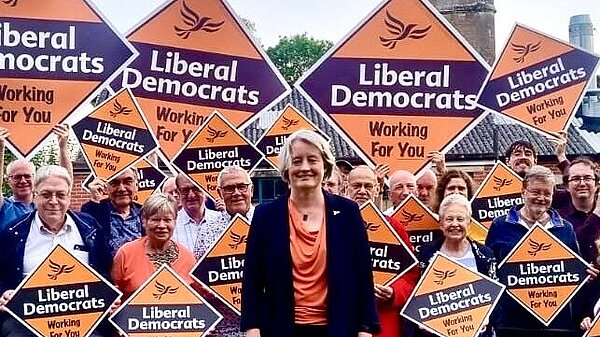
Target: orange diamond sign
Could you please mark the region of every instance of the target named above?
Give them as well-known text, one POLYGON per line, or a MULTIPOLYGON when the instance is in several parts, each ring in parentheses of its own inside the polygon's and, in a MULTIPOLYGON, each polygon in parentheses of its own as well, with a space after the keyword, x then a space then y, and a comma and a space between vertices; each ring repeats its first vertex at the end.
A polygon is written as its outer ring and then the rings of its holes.
POLYGON ((586 89, 588 82, 595 74, 599 57, 547 35, 521 25, 515 25, 507 43, 479 94, 478 103, 496 112, 504 115, 539 133, 552 135, 562 130, 566 130, 586 89))
POLYGON ((3 64, 0 70, 0 124, 11 132, 6 146, 18 157, 31 158, 55 125, 63 123, 78 106, 93 96, 109 81, 137 56, 137 52, 102 16, 88 0, 46 0, 42 1, 6 0, 0 2, 0 36, 2 40, 2 52, 3 64))
POLYGON ((235 13, 224 0, 172 0, 165 3, 130 32, 126 38, 140 51, 140 57, 111 85, 115 88, 126 87, 132 90, 146 114, 159 141, 162 150, 170 161, 192 134, 206 119, 216 109, 237 126, 259 112, 267 108, 290 89, 259 45, 254 42, 235 13))
POLYGON ((548 326, 552 321, 585 283, 589 277, 586 271, 588 267, 587 263, 547 230, 536 224, 528 232, 500 264, 498 270, 498 276, 501 282, 506 285, 507 293, 542 323, 548 326))
POLYGON ((409 235, 410 241, 416 252, 419 252, 422 246, 442 237, 442 233, 436 217, 418 198, 411 194, 401 203, 391 216, 405 226, 409 235))
POLYGON ((108 312, 113 302, 120 296, 120 292, 97 272, 79 259, 88 254, 79 247, 70 252, 59 244, 50 253, 42 262, 17 288, 13 297, 6 306, 8 312, 35 334, 43 337, 66 336, 89 336, 108 312))
POLYGON ((476 52, 443 18, 428 2, 419 0, 388 0, 381 4, 342 41, 335 46, 296 84, 334 125, 365 161, 371 164, 387 164, 392 171, 402 168, 417 173, 429 163, 428 152, 433 151, 446 151, 483 116, 483 110, 475 105, 476 95, 488 72, 488 66, 476 52))

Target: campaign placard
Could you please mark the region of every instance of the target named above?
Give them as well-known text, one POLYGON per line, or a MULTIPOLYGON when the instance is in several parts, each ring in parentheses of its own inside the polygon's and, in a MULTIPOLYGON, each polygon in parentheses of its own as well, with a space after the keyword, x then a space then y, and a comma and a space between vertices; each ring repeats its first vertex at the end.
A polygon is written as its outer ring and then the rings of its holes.
POLYGON ((65 122, 76 108, 99 92, 104 84, 108 82, 137 56, 137 52, 109 23, 89 0, 64 0, 24 1, 0 1, 0 37, 2 41, 3 66, 0 70, 0 124, 11 132, 6 145, 17 157, 29 159, 36 153, 55 125, 65 122))
POLYGON ((386 286, 391 284, 418 263, 417 259, 414 255, 411 250, 405 243, 395 229, 370 199, 360 207, 361 214, 366 227, 369 242, 374 280, 374 283, 386 286))
POLYGON ((154 135, 150 130, 149 124, 129 89, 124 88, 100 105, 86 117, 73 126, 73 130, 78 139, 85 158, 94 175, 108 181, 117 176, 122 172, 139 161, 148 154, 158 147, 158 143, 154 135))
POLYGON ((541 322, 547 326, 571 299, 590 277, 585 271, 588 267, 587 263, 553 235, 542 227, 536 224, 529 230, 500 264, 498 270, 498 275, 501 282, 506 285, 507 293, 541 322))
POLYGON ((483 109, 476 106, 476 96, 488 72, 488 66, 483 59, 437 11, 429 2, 421 0, 385 0, 341 41, 328 52, 295 84, 363 159, 370 165, 387 164, 391 170, 405 169, 415 173, 426 167, 430 160, 427 155, 432 151, 447 151, 485 115, 483 109))
POLYGON ((224 0, 191 1, 187 0, 172 0, 166 2, 143 20, 127 34, 127 38, 140 52, 140 57, 127 68, 118 79, 112 83, 113 88, 129 87, 138 99, 151 124, 166 157, 171 160, 198 127, 205 122, 208 116, 216 109, 237 126, 259 112, 265 110, 287 94, 289 87, 260 46, 253 39, 232 9, 224 0))
POLYGON ((176 337, 200 337, 208 333, 223 317, 172 269, 167 264, 163 264, 159 269, 148 278, 140 288, 111 315, 110 322, 123 334, 130 337, 167 336, 176 337))
POLYGON ((190 274, 194 279, 208 289, 218 298, 236 313, 240 316, 241 312, 242 281, 245 256, 245 251, 250 224, 246 218, 238 214, 236 214, 229 224, 227 228, 207 251, 204 256, 200 258, 190 274))
POLYGON ((477 336, 482 325, 487 324, 489 316, 496 305, 505 287, 498 282, 481 273, 472 271, 443 254, 438 252, 434 256, 428 267, 402 310, 401 315, 417 324, 424 325, 440 336, 447 337, 472 337, 477 336))
POLYGON ((81 182, 81 188, 85 191, 89 193, 90 191, 89 185, 94 181, 95 177, 93 174, 94 173, 91 173, 85 177, 81 182))
POLYGON ((596 55, 533 29, 517 24, 513 28, 509 38, 493 69, 478 95, 478 104, 503 115, 531 129, 546 135, 555 136, 558 131, 566 130, 585 92, 588 83, 595 75, 599 57, 596 55))
POLYGON ((159 189, 163 182, 168 177, 160 169, 146 158, 143 160, 138 162, 135 166, 137 170, 137 175, 138 179, 137 183, 138 187, 138 191, 134 197, 134 201, 142 204, 153 194, 159 189))
POLYGON ((523 204, 522 193, 522 178, 505 164, 498 161, 484 179, 479 187, 475 192, 471 200, 472 210, 472 218, 477 222, 484 226, 487 231, 495 218, 506 215, 509 211, 511 207, 523 204))
POLYGON ((410 241, 416 252, 419 252, 422 246, 432 242, 442 237, 442 234, 439 223, 436 217, 418 198, 411 194, 399 205, 391 216, 393 218, 403 224, 409 235, 410 241))
POLYGON ((596 315, 591 324, 591 328, 585 332, 585 334, 581 337, 596 337, 600 336, 600 315, 596 315))
POLYGON ((329 137, 325 134, 311 121, 292 105, 288 103, 281 113, 274 122, 272 126, 263 134, 256 144, 257 148, 265 155, 265 159, 276 169, 278 168, 280 162, 279 159, 279 153, 287 137, 296 131, 303 129, 311 130, 319 133, 325 138, 329 140, 329 137))
POLYGON ((8 312, 37 336, 45 337, 70 336, 88 337, 108 313, 112 304, 122 294, 101 275, 85 263, 81 258, 87 258, 88 253, 75 246, 71 251, 58 244, 40 264, 28 275, 16 289, 13 297, 6 306, 8 312))
POLYGON ((177 170, 185 174, 209 195, 213 199, 219 198, 217 187, 218 173, 227 166, 237 165, 249 172, 263 159, 264 155, 229 122, 219 112, 215 111, 198 130, 194 133, 179 152, 174 156, 172 163, 177 170))

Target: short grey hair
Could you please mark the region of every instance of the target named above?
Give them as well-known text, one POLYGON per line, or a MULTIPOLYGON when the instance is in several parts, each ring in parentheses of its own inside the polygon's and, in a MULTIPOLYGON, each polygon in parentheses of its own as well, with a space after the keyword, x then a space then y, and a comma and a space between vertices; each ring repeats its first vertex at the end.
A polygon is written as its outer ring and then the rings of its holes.
POLYGON ((141 209, 141 218, 147 220, 152 216, 159 213, 171 213, 175 219, 177 213, 177 203, 176 199, 172 196, 168 194, 160 193, 155 193, 148 198, 144 203, 141 209))
POLYGON ((67 169, 61 166, 55 165, 47 165, 39 167, 35 174, 34 187, 36 191, 40 183, 47 179, 51 177, 55 177, 60 178, 66 181, 68 185, 69 191, 70 193, 72 186, 72 178, 67 169))
POLYGON ((539 165, 535 165, 527 172, 523 180, 523 189, 526 189, 529 184, 534 181, 541 181, 550 183, 554 186, 556 182, 554 175, 550 169, 546 167, 539 165))
POLYGON ((239 172, 243 174, 245 178, 248 183, 252 184, 251 178, 249 174, 245 169, 238 165, 230 165, 232 166, 227 166, 222 169, 219 173, 217 178, 218 186, 221 187, 222 185, 222 180, 224 175, 226 174, 230 174, 239 172))
POLYGON ((305 129, 295 132, 288 136, 284 144, 281 149, 279 156, 279 160, 280 162, 278 170, 283 180, 287 183, 289 183, 289 171, 292 161, 292 144, 296 141, 300 141, 315 146, 321 154, 324 164, 324 168, 325 170, 323 179, 326 180, 331 176, 335 162, 335 158, 332 153, 329 142, 316 132, 305 129))
POLYGON ((467 213, 470 218, 472 214, 472 209, 470 201, 463 195, 454 193, 450 194, 443 199, 439 207, 439 216, 441 221, 448 207, 452 205, 456 205, 464 207, 467 213))
POLYGON ((30 161, 23 159, 16 159, 8 164, 6 168, 6 171, 9 176, 13 170, 16 166, 21 165, 29 167, 31 172, 35 174, 36 169, 34 164, 30 161))

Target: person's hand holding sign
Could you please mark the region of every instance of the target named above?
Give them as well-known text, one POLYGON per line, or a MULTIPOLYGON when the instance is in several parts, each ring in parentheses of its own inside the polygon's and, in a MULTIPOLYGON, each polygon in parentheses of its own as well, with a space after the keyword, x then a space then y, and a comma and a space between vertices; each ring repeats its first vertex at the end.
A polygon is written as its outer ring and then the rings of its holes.
POLYGON ((90 200, 97 203, 101 201, 103 198, 106 192, 106 183, 103 179, 99 178, 94 179, 90 184, 89 186, 90 194, 90 200))
POLYGON ((587 274, 591 275, 588 281, 589 282, 591 282, 595 280, 598 276, 600 272, 593 264, 589 264, 587 269, 586 270, 587 274))
POLYGON ((374 286, 376 299, 383 302, 385 301, 389 301, 393 299, 394 291, 392 287, 380 285, 381 284, 375 284, 374 286))
POLYGON ((13 296, 15 291, 11 289, 5 291, 0 298, 0 311, 5 311, 5 305, 11 300, 13 296))

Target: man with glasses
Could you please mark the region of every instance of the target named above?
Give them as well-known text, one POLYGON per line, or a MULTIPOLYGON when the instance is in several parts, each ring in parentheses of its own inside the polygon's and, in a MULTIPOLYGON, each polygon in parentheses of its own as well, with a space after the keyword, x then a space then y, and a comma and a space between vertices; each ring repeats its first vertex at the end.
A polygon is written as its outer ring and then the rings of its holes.
MULTIPOLYGON (((11 196, 6 198, 0 193, 0 230, 4 228, 15 219, 34 210, 33 195, 32 189, 35 169, 35 166, 30 161, 19 159, 12 162, 7 165, 7 178, 12 194, 11 196)), ((55 125, 52 131, 58 138, 60 165, 66 168, 72 179, 72 164, 69 156, 68 145, 69 127, 65 124, 55 125)), ((10 135, 7 129, 0 127, 0 172, 3 174, 5 141, 10 135)), ((0 191, 2 190, 3 179, 0 179, 0 191)))
POLYGON ((113 257, 119 248, 126 243, 142 236, 143 232, 140 216, 141 205, 133 201, 138 189, 137 186, 137 170, 134 168, 129 168, 107 183, 103 179, 97 178, 89 185, 90 193, 90 201, 81 206, 81 211, 94 217, 103 229, 106 234, 111 254, 113 257), (108 194, 108 198, 101 199, 105 193, 108 194))
MULTIPOLYGON (((503 261, 532 226, 539 225, 545 228, 553 235, 577 254, 579 254, 579 247, 571 224, 550 207, 553 196, 555 182, 554 174, 546 167, 533 165, 527 172, 522 183, 522 196, 525 204, 512 207, 507 215, 496 218, 491 225, 486 241, 486 245, 493 250, 497 261, 503 261)), ((582 317, 578 317, 577 305, 572 301, 561 310, 553 321, 546 327, 505 292, 495 310, 495 321, 496 335, 500 337, 514 337, 525 336, 529 337, 542 336, 575 336, 582 317)), ((598 275, 598 270, 589 264, 587 272, 594 278, 598 275)))
POLYGON ((182 174, 178 174, 175 181, 179 194, 179 199, 181 207, 177 214, 176 224, 172 238, 193 252, 197 259, 203 255, 210 244, 216 240, 221 232, 221 228, 216 225, 216 220, 220 214, 216 211, 205 208, 206 194, 193 183, 189 178, 182 174))
MULTIPOLYGON (((0 311, 4 311, 4 306, 12 297, 15 289, 25 277, 31 273, 53 249, 56 243, 60 243, 67 250, 104 276, 109 278, 111 259, 103 232, 95 220, 89 215, 70 211, 72 180, 69 173, 64 167, 50 165, 40 167, 35 176, 33 199, 35 206, 35 211, 25 215, 0 233, 0 243, 3 253, 0 263, 0 311)), ((0 313, 0 337, 29 337, 35 335, 30 332, 20 323, 6 313, 0 313)), ((95 333, 91 336, 100 336, 95 333)), ((73 315, 79 314, 73 311, 73 315)))

